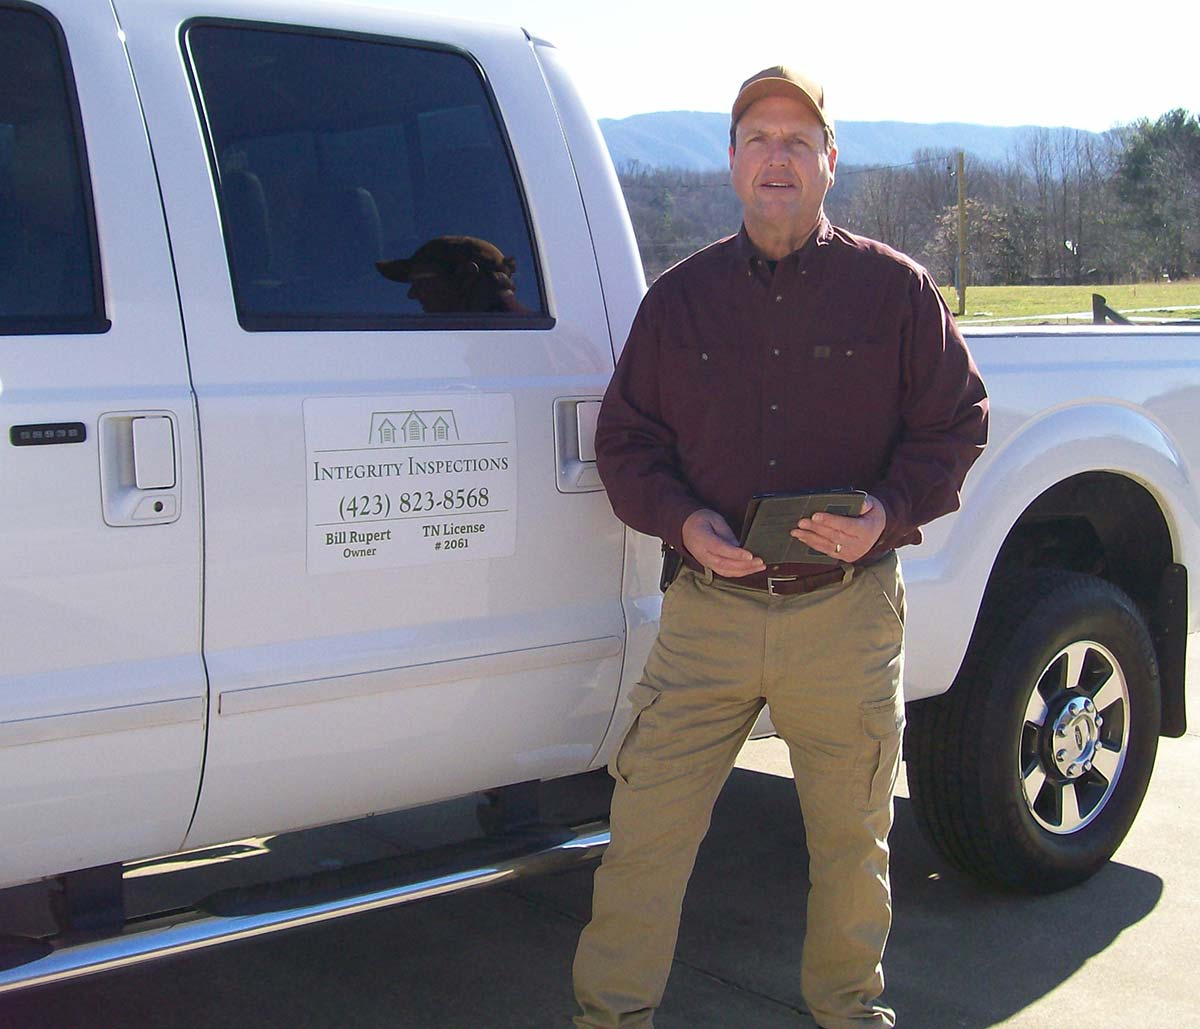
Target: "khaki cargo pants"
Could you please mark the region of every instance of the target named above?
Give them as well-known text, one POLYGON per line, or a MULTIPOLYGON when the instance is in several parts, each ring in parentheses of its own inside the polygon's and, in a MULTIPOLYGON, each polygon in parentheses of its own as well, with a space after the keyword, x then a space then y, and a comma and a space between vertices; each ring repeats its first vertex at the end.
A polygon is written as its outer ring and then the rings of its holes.
POLYGON ((574 965, 579 1027, 649 1026, 662 997, 673 958, 683 896, 713 805, 765 701, 775 726, 789 748, 810 854, 810 889, 800 988, 816 1022, 823 1027, 893 1026, 895 1015, 877 1002, 884 987, 881 962, 891 920, 887 838, 892 822, 892 797, 899 765, 903 707, 900 691, 904 601, 899 565, 894 554, 842 584, 794 597, 775 597, 683 570, 664 598, 660 633, 633 698, 640 710, 609 768, 616 781, 611 820, 612 842, 595 877, 592 920, 582 933, 574 965))

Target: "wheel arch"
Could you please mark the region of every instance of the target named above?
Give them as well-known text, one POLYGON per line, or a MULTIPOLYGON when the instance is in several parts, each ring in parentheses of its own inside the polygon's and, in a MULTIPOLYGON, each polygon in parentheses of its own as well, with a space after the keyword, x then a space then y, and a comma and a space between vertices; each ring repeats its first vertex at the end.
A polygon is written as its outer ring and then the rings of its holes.
POLYGON ((1188 606, 1186 566, 1176 563, 1171 530, 1159 501, 1144 484, 1114 471, 1089 471, 1070 476, 1046 490, 1030 504, 1010 530, 994 564, 988 585, 1029 570, 1048 568, 1087 573, 1119 587, 1134 600, 1149 626, 1159 670, 1162 695, 1162 735, 1181 737, 1186 728, 1185 697, 1185 666, 1188 606))
POLYGON ((936 604, 914 604, 909 633, 916 629, 917 644, 907 652, 917 659, 910 699, 937 694, 953 680, 967 649, 986 590, 1010 575, 1040 567, 1084 572, 1113 583, 1133 598, 1149 624, 1159 665, 1163 699, 1162 734, 1176 737, 1186 730, 1184 671, 1189 615, 1187 555, 1196 549, 1197 504, 1187 467, 1166 431, 1142 410, 1108 402, 1057 410, 1030 422, 985 457, 937 554, 927 562, 916 562, 915 585, 924 578, 931 590, 942 584, 947 590, 936 604), (919 658, 922 634, 935 641, 946 665, 931 682, 919 658), (932 608, 928 623, 922 623, 922 608, 932 608), (956 606, 965 616, 945 618, 956 606))

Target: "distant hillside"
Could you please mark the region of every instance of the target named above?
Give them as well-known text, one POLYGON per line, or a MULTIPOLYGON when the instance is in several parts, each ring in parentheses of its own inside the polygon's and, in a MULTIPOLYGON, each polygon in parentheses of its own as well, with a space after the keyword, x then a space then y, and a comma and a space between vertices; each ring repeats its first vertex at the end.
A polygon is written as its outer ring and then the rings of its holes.
MULTIPOLYGON (((600 126, 615 164, 621 169, 635 162, 650 168, 671 167, 702 171, 727 168, 729 115, 721 113, 675 111, 635 115, 622 119, 600 119, 600 126)), ((916 149, 963 149, 985 160, 1000 160, 1006 157, 1032 127, 1000 127, 957 123, 921 124, 890 121, 880 122, 837 122, 839 153, 841 161, 855 166, 896 164, 908 161, 916 149)))

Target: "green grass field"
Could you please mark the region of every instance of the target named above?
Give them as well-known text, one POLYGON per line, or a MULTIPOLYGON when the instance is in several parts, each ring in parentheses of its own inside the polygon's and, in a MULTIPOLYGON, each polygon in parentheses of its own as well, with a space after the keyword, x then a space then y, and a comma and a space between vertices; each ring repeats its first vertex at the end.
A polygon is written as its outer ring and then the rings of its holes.
MULTIPOLYGON (((1091 322, 1092 292, 1098 292, 1106 298, 1108 306, 1135 321, 1156 322, 1165 319, 1200 319, 1200 279, 1181 282, 1086 286, 969 286, 966 293, 966 314, 958 319, 962 324, 1075 324, 1091 322)), ((957 310, 957 296, 953 288, 943 287, 942 292, 952 310, 957 310)))

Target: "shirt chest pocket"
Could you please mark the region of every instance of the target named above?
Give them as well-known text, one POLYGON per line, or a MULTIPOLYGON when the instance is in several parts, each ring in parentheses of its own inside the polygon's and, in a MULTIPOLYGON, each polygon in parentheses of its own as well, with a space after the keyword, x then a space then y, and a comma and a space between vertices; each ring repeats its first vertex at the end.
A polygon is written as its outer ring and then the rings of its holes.
POLYGON ((722 376, 733 373, 738 366, 726 347, 700 346, 666 348, 663 352, 663 370, 672 382, 689 383, 699 388, 709 388, 719 381, 722 376))
POLYGON ((756 379, 727 345, 707 347, 702 345, 673 348, 662 352, 659 387, 664 417, 678 432, 681 440, 715 439, 727 434, 730 421, 743 415, 748 405, 752 406, 756 379))
POLYGON ((899 373, 898 349, 877 338, 867 336, 845 338, 835 341, 805 344, 803 352, 804 363, 810 375, 815 379, 853 383, 892 383, 897 381, 899 373))
POLYGON ((875 358, 886 349, 883 343, 874 337, 848 337, 831 342, 819 342, 808 345, 808 356, 814 361, 829 361, 833 362, 850 360, 856 357, 875 358))

